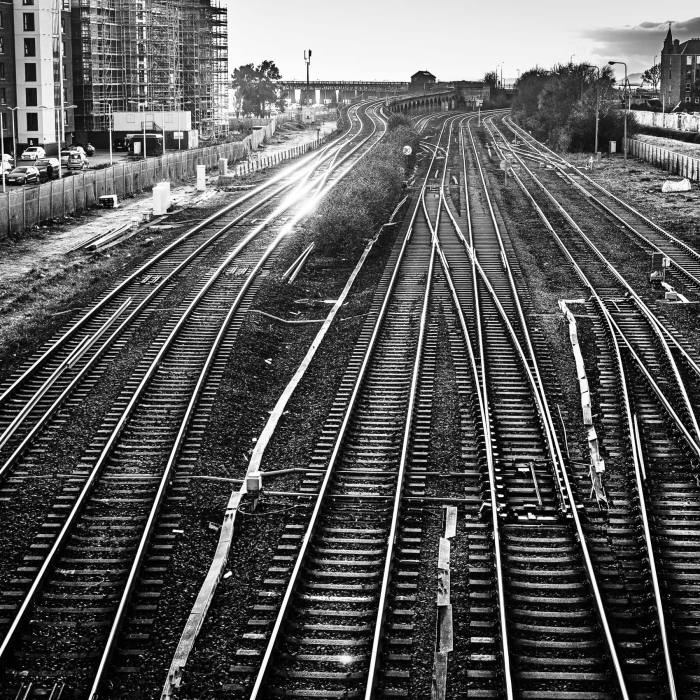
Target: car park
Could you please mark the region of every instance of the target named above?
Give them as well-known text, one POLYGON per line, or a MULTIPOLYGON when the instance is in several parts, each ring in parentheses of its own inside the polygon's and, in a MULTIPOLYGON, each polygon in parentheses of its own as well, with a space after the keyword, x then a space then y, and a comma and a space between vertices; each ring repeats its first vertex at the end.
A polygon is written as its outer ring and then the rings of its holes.
POLYGON ((6 177, 7 184, 20 185, 39 182, 40 178, 39 172, 37 168, 32 166, 19 166, 12 170, 6 177))
POLYGON ((37 146, 29 146, 22 154, 20 160, 25 161, 30 161, 35 160, 39 158, 45 158, 46 156, 45 150, 41 147, 37 146))
POLYGON ((55 158, 45 158, 36 160, 34 165, 39 172, 41 179, 45 179, 47 180, 60 177, 60 172, 61 164, 59 160, 55 158))
POLYGON ((84 152, 83 153, 82 149, 73 151, 68 155, 67 166, 68 170, 83 170, 89 168, 89 162, 84 152))

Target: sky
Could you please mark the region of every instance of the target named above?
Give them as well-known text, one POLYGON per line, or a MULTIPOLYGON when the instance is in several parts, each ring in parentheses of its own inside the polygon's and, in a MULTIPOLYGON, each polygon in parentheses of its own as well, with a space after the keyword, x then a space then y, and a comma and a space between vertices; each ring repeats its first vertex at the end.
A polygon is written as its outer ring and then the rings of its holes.
POLYGON ((517 78, 517 72, 539 65, 546 67, 571 60, 604 66, 608 60, 627 61, 630 74, 652 66, 655 54, 659 54, 671 20, 674 37, 683 41, 700 35, 700 6, 687 0, 667 4, 649 0, 587 0, 578 3, 559 0, 503 0, 487 2, 472 0, 354 0, 345 3, 338 0, 270 0, 261 6, 229 0, 229 55, 231 71, 235 67, 268 59, 275 61, 285 79, 306 79, 304 49, 312 49, 310 79, 345 80, 388 80, 407 81, 417 70, 429 70, 441 80, 481 79, 485 72, 503 64, 504 79, 517 78))

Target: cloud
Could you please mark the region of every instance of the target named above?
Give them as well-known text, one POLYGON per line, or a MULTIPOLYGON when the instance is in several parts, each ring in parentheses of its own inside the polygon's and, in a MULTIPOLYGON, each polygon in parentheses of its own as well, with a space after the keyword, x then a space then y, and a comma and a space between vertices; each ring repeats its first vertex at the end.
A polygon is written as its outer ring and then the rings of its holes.
MULTIPOLYGON (((668 21, 658 22, 646 21, 639 24, 614 27, 605 27, 586 29, 581 32, 581 36, 592 43, 591 47, 594 53, 602 58, 610 56, 633 63, 642 62, 649 65, 654 55, 660 53, 668 28, 668 21)), ((683 21, 672 21, 672 32, 674 39, 678 39, 682 42, 691 38, 700 37, 700 16, 683 21)))

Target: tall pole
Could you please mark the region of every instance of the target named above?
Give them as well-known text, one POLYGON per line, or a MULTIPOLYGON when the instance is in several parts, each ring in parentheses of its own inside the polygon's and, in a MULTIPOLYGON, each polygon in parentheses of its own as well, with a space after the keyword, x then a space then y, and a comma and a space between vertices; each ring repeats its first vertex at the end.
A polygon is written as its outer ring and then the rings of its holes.
POLYGON ((625 62, 617 61, 608 61, 609 66, 610 65, 620 64, 624 66, 625 72, 625 77, 623 89, 623 101, 627 93, 627 99, 625 103, 624 124, 624 133, 623 137, 624 143, 624 155, 625 165, 627 162, 628 149, 627 140, 627 125, 629 105, 629 96, 627 92, 628 88, 627 65, 625 62))
POLYGON ((113 119, 113 115, 111 102, 108 103, 109 109, 108 125, 109 129, 109 145, 110 165, 113 165, 113 146, 112 131, 113 125, 112 123, 113 119))
POLYGON ((5 174, 4 147, 4 119, 5 111, 0 114, 0 166, 2 170, 2 192, 6 193, 5 174))
POLYGON ((144 161, 146 158, 146 101, 144 101, 143 106, 143 116, 142 120, 143 134, 143 155, 144 161))

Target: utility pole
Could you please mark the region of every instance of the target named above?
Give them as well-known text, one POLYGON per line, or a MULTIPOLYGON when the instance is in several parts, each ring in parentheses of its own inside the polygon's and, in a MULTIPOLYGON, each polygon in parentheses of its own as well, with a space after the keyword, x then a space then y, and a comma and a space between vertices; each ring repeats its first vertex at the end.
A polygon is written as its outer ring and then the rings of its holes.
POLYGON ((310 90, 309 69, 312 52, 313 51, 310 49, 304 51, 304 59, 306 63, 307 77, 307 107, 310 107, 310 90))

